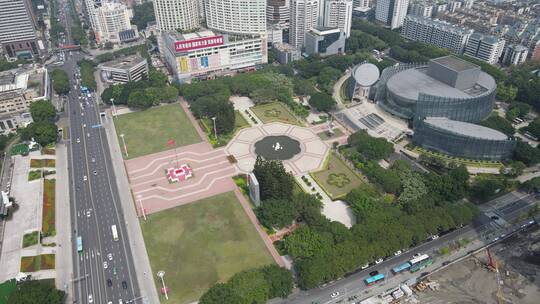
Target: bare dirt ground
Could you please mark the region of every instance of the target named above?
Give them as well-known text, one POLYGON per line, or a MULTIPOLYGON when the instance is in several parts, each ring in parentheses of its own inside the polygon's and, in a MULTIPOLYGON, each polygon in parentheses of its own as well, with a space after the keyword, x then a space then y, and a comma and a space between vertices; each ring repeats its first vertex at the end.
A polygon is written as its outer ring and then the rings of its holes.
POLYGON ((485 266, 488 260, 486 251, 481 252, 470 258, 452 265, 445 269, 432 275, 429 279, 440 284, 440 289, 435 291, 427 289, 417 294, 419 303, 439 304, 446 303, 513 303, 536 304, 540 303, 540 229, 535 227, 506 240, 490 249, 493 256, 499 265, 502 298, 497 297, 498 285, 497 273, 490 270, 485 266))

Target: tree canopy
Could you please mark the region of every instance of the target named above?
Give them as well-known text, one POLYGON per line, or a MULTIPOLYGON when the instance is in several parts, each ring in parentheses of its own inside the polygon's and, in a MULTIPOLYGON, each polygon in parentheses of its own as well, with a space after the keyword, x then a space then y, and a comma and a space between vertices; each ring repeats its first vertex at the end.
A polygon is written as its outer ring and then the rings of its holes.
POLYGON ((56 115, 56 111, 54 107, 49 100, 42 100, 34 102, 30 105, 30 111, 32 118, 35 122, 54 122, 56 115))
POLYGON ((394 151, 393 145, 389 142, 383 138, 376 138, 372 137, 364 130, 360 130, 353 134, 348 138, 348 144, 356 148, 362 155, 368 159, 374 160, 378 160, 386 158, 394 151))
POLYGON ((336 102, 331 95, 330 95, 326 93, 316 93, 312 94, 309 100, 309 104, 314 108, 319 111, 329 112, 336 104, 336 102))
POLYGON ((286 171, 282 163, 282 162, 274 160, 264 160, 262 157, 258 156, 255 163, 253 171, 259 183, 260 191, 260 197, 262 201, 270 199, 289 199, 293 197, 293 190, 294 180, 291 174, 286 171))
POLYGON ((60 69, 54 69, 52 73, 53 88, 57 94, 63 95, 68 93, 70 89, 69 80, 69 78, 67 74, 64 70, 60 69))
POLYGON ((8 297, 7 303, 18 304, 59 304, 64 303, 65 293, 64 291, 58 290, 54 287, 54 284, 42 281, 32 280, 33 281, 28 281, 18 284, 17 289, 8 297))

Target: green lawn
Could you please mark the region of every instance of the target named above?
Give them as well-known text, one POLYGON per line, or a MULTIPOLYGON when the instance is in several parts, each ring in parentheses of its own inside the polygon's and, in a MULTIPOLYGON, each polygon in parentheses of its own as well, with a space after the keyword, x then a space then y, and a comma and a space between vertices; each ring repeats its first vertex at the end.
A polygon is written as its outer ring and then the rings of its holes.
POLYGON ((0 284, 0 304, 7 304, 7 299, 11 293, 13 293, 16 289, 16 281, 17 280, 13 279, 11 280, 3 282, 5 283, 0 284))
MULTIPOLYGON (((196 301, 213 283, 225 281, 237 272, 249 268, 274 263, 271 256, 257 232, 247 217, 233 192, 229 192, 186 205, 149 215, 146 221, 140 221, 153 273, 162 270, 166 272, 165 281, 170 289, 169 303, 181 304, 196 301)), ((158 289, 161 283, 156 279, 156 286, 158 289)))
POLYGON ((359 175, 350 168, 333 153, 331 153, 327 162, 326 168, 320 171, 312 173, 311 175, 329 196, 334 200, 342 197, 348 194, 352 190, 359 186, 363 183, 359 175))
POLYGON ((55 254, 42 254, 44 255, 33 256, 29 256, 21 257, 21 272, 35 272, 41 270, 55 269, 55 254))
MULTIPOLYGON (((142 111, 121 115, 114 118, 117 135, 123 153, 124 148, 120 134, 124 134, 124 138, 128 149, 129 158, 133 158, 166 150, 173 147, 167 145, 168 139, 174 139, 177 147, 196 143, 202 141, 182 108, 179 104, 171 104, 157 107, 142 111)), ((125 154, 122 155, 126 158, 125 154)))
POLYGON ((239 111, 235 111, 235 129, 231 133, 227 134, 223 134, 218 136, 218 140, 215 139, 212 120, 208 118, 202 118, 200 121, 201 126, 207 135, 212 146, 215 148, 227 145, 230 140, 235 136, 237 131, 243 128, 250 126, 246 119, 241 115, 239 111))
POLYGON ((251 108, 251 109, 263 123, 268 123, 277 121, 280 122, 302 126, 304 126, 288 108, 287 106, 279 102, 272 102, 259 105, 251 108))
POLYGON ((38 231, 33 231, 35 232, 28 233, 23 236, 23 244, 22 246, 23 248, 35 245, 38 243, 39 233, 38 231))

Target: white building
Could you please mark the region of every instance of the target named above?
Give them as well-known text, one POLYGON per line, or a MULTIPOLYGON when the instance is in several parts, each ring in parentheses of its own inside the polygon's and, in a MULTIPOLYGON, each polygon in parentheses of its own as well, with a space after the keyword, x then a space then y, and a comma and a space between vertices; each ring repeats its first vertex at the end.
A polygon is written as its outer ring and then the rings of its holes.
POLYGON ((306 32, 312 28, 316 27, 318 25, 319 11, 319 0, 291 0, 290 9, 290 20, 289 43, 293 46, 300 49, 304 46, 306 32))
POLYGON ((99 25, 97 19, 96 9, 100 7, 102 3, 101 2, 103 1, 99 0, 83 0, 84 4, 84 10, 86 14, 88 20, 89 20, 90 26, 94 31, 96 33, 99 25))
POLYGON ((199 0, 153 0, 154 11, 158 28, 163 31, 181 30, 186 31, 196 29, 200 27, 199 8, 199 0))
POLYGON ((403 24, 403 22, 407 12, 409 0, 378 0, 375 13, 375 19, 387 25, 391 29, 400 28, 403 24))
POLYGON ((175 78, 182 82, 189 80, 193 77, 204 78, 210 78, 216 76, 229 74, 234 71, 239 70, 253 70, 259 65, 267 63, 267 41, 265 35, 257 35, 240 37, 236 35, 232 35, 226 34, 222 35, 209 30, 194 33, 182 34, 175 32, 165 32, 162 36, 163 44, 162 53, 169 68, 172 72, 175 78))
POLYGON ((272 45, 278 43, 282 43, 283 41, 283 32, 285 27, 283 25, 277 24, 268 24, 267 31, 267 40, 269 45, 272 45))
POLYGON ((104 2, 102 6, 96 9, 97 24, 97 28, 94 29, 97 43, 103 43, 107 42, 116 43, 129 41, 137 39, 138 34, 135 26, 130 25, 131 11, 124 4, 113 2, 104 2))
POLYGON ((505 41, 504 39, 475 32, 470 37, 467 43, 464 54, 468 56, 476 58, 489 63, 493 64, 497 63, 501 55, 505 45, 505 41))
POLYGON ((502 63, 508 65, 518 65, 523 63, 526 61, 528 54, 528 48, 522 45, 516 44, 512 44, 507 46, 506 45, 502 59, 502 63))
POLYGON ((353 3, 353 8, 362 8, 364 9, 371 8, 372 2, 371 0, 354 0, 353 3))
POLYGON ((422 42, 451 50, 454 54, 461 54, 464 50, 470 37, 474 31, 461 26, 452 24, 447 22, 429 18, 411 15, 407 15, 404 21, 401 33, 404 37, 410 40, 422 42))
POLYGON ((409 7, 409 14, 411 15, 423 17, 431 17, 433 14, 433 4, 432 4, 428 2, 414 2, 416 3, 412 3, 409 7))
POLYGON ((140 56, 136 55, 132 55, 130 56, 124 57, 116 60, 104 63, 100 67, 101 73, 103 78, 110 82, 117 83, 126 83, 132 81, 138 81, 148 76, 148 63, 146 59, 140 56))
POLYGON ((36 34, 29 11, 30 8, 26 6, 27 1, 21 0, 0 0, 0 44, 5 53, 10 57, 16 57, 20 55, 26 55, 30 57, 39 53, 36 34))
POLYGON ((352 22, 352 18, 353 4, 352 0, 325 0, 324 5, 323 24, 325 27, 338 28, 345 32, 347 38, 350 37, 351 28, 352 22))
POLYGON ((290 0, 267 0, 266 11, 266 18, 268 24, 277 24, 288 27, 289 26, 290 12, 290 0))
POLYGON ((206 8, 206 20, 208 28, 225 33, 242 34, 265 34, 267 29, 266 26, 266 0, 239 0, 235 1, 231 0, 205 0, 206 8))
POLYGON ((462 2, 456 1, 449 1, 448 3, 447 10, 451 12, 455 12, 458 9, 462 7, 462 2))

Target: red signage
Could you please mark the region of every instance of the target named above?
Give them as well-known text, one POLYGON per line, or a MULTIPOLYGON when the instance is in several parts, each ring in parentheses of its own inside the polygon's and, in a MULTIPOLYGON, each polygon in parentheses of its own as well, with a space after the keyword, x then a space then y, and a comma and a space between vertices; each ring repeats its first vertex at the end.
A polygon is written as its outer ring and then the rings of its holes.
POLYGON ((189 40, 181 41, 175 41, 175 51, 178 52, 188 51, 203 48, 221 45, 224 44, 223 36, 215 36, 211 37, 208 37, 189 40))

